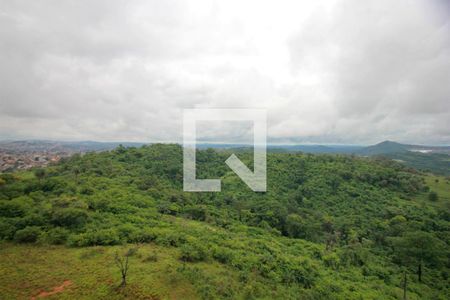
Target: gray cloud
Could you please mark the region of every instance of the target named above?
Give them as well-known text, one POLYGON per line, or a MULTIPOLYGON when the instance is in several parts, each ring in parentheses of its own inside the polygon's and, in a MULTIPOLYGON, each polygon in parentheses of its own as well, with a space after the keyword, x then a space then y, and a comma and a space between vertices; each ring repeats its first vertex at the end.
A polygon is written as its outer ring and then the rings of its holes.
POLYGON ((450 23, 433 11, 436 7, 426 6, 432 3, 403 1, 375 1, 362 3, 358 1, 346 1, 321 18, 315 14, 297 36, 292 39, 290 44, 294 71, 303 67, 314 73, 319 73, 322 79, 319 85, 328 92, 336 114, 334 119, 335 125, 331 132, 341 137, 346 135, 351 139, 364 139, 372 141, 387 138, 409 141, 448 143, 450 136, 448 129, 448 121, 450 117, 450 86, 448 82, 450 75, 450 23))
MULTIPOLYGON (((182 108, 207 107, 247 107, 268 109, 268 129, 270 140, 280 142, 310 142, 369 143, 387 139, 409 142, 448 144, 450 140, 450 90, 448 82, 450 75, 449 7, 444 2, 422 1, 353 1, 285 2, 191 1, 93 1, 84 3, 75 1, 0 1, 0 138, 42 138, 147 141, 180 141, 182 108)), ((210 127, 206 135, 213 140, 227 139, 235 131, 240 139, 246 140, 245 133, 251 134, 247 127, 240 128, 233 127, 226 128, 210 127)))

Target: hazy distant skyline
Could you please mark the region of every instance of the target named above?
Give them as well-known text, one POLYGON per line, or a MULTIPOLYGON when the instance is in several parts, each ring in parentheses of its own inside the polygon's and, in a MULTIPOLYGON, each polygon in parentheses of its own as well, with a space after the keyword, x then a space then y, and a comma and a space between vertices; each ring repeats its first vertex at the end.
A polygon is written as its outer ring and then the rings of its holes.
MULTIPOLYGON (((181 142, 182 126, 181 117, 183 108, 266 108, 268 113, 268 141, 272 143, 307 143, 370 144, 386 140, 415 144, 450 144, 450 6, 448 1, 356 1, 79 1, 0 1, 0 139, 33 139, 162 142, 181 142)), ((251 126, 205 126, 212 142, 247 141, 251 133, 251 126)))

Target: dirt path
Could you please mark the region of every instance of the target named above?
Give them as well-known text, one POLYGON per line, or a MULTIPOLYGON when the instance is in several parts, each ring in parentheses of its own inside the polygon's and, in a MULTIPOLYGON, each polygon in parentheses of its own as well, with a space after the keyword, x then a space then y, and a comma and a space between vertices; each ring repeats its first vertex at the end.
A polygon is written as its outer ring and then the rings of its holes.
POLYGON ((31 300, 35 300, 38 298, 44 298, 61 292, 65 290, 64 289, 72 284, 72 281, 68 280, 65 280, 62 285, 54 287, 52 291, 49 292, 45 291, 41 291, 37 296, 31 297, 31 300))

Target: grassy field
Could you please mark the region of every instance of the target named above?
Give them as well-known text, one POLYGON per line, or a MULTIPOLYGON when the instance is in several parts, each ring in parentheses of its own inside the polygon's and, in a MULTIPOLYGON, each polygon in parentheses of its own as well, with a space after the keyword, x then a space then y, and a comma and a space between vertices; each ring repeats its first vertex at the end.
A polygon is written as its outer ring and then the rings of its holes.
MULTIPOLYGON (((148 245, 140 246, 138 252, 130 258, 129 283, 123 290, 117 288, 120 283, 120 275, 119 270, 114 264, 114 254, 124 250, 122 246, 110 247, 70 248, 62 246, 55 246, 15 245, 2 242, 0 250, 0 273, 0 293, 3 299, 29 299, 33 297, 39 298, 41 291, 50 292, 68 282, 62 290, 45 297, 49 299, 121 299, 125 298, 134 299, 193 299, 198 298, 192 285, 187 279, 182 277, 177 269, 183 268, 183 264, 176 259, 177 255, 176 249, 161 248, 154 245, 148 245)), ((218 272, 224 271, 221 266, 204 266, 203 271, 218 272)))
POLYGON ((426 202, 428 206, 429 204, 446 209, 450 209, 450 182, 449 177, 440 176, 432 174, 428 174, 424 177, 426 184, 430 189, 430 193, 432 190, 438 194, 438 200, 434 203, 428 199, 429 193, 422 193, 415 199, 422 203, 426 202))
POLYGON ((441 200, 450 201, 450 182, 449 177, 439 176, 433 175, 429 175, 425 177, 426 183, 430 188, 431 191, 434 191, 438 193, 439 197, 441 200))
MULTIPOLYGON (((177 259, 179 255, 177 248, 162 247, 152 244, 140 245, 136 254, 130 258, 130 268, 126 288, 120 288, 120 273, 114 262, 114 253, 122 253, 136 245, 120 246, 99 246, 83 248, 72 248, 64 246, 32 245, 17 245, 3 242, 0 246, 0 283, 0 291, 1 299, 181 299, 217 299, 208 296, 208 289, 222 290, 222 295, 226 295, 226 290, 234 289, 239 295, 237 299, 246 299, 238 274, 222 264, 210 262, 184 263, 177 259)), ((347 296, 357 296, 355 289, 364 290, 366 297, 358 299, 401 299, 401 288, 390 289, 390 295, 383 296, 383 292, 377 290, 381 282, 372 278, 364 283, 345 284, 340 287, 332 284, 332 277, 326 279, 328 285, 337 291, 343 289, 348 290, 347 296)), ((257 299, 284 299, 270 294, 257 296, 257 299)), ((346 272, 343 276, 360 276, 356 273, 346 272)), ((414 294, 410 293, 408 299, 420 299, 414 294)), ((346 299, 339 297, 335 299, 346 299)))

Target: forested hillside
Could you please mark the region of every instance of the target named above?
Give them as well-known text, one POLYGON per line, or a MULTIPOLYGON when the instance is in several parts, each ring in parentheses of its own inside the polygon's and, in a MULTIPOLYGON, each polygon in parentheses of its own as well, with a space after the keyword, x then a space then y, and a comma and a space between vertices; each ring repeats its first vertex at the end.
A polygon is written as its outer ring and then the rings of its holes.
MULTIPOLYGON (((41 289, 57 286, 60 280, 71 280, 75 283, 67 288, 68 297, 121 299, 125 297, 148 299, 180 298, 233 299, 403 299, 405 279, 407 299, 450 299, 450 293, 450 184, 447 178, 423 174, 388 160, 336 155, 268 153, 268 187, 265 193, 252 192, 224 163, 230 154, 227 150, 199 150, 197 157, 197 178, 222 178, 222 193, 185 193, 182 188, 182 147, 159 144, 137 148, 119 147, 112 151, 73 156, 52 167, 31 172, 0 174, 0 222, 1 256, 9 258, 0 262, 1 294, 11 298, 28 298, 41 289), (114 288, 120 283, 120 276, 114 265, 113 251, 131 248, 129 278, 131 284, 122 290, 114 288), (39 271, 51 269, 51 256, 73 277, 66 278, 57 272, 39 271), (37 268, 26 274, 21 273, 20 268, 37 268), (25 288, 19 288, 23 281, 29 282, 25 288)), ((236 155, 251 167, 253 153, 242 150, 236 155)))
POLYGON ((383 158, 384 157, 394 160, 419 170, 422 170, 426 172, 431 172, 435 174, 439 174, 445 176, 450 176, 450 155, 443 153, 431 153, 409 152, 401 152, 399 153, 395 153, 383 154, 383 158))

